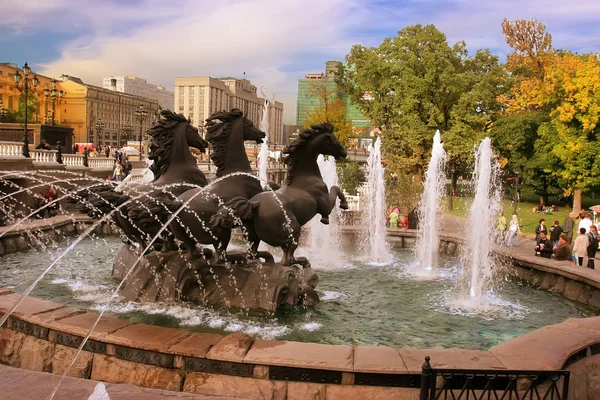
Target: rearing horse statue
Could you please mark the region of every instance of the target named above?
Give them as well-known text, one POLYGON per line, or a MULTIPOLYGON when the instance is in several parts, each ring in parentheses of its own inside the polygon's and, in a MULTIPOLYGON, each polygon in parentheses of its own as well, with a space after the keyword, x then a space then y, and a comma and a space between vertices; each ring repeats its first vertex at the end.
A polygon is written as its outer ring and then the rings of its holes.
POLYGON ((154 160, 151 170, 154 174, 154 179, 151 183, 125 185, 121 191, 116 191, 112 184, 108 187, 104 186, 92 191, 93 195, 86 191, 81 191, 82 197, 88 197, 91 203, 100 210, 95 212, 95 216, 101 216, 109 212, 115 207, 134 197, 145 195, 123 207, 120 213, 115 213, 115 221, 130 241, 139 243, 144 249, 147 238, 155 235, 162 226, 159 219, 164 219, 170 212, 166 207, 172 199, 190 188, 191 184, 203 187, 207 185, 207 180, 204 174, 198 167, 196 161, 189 148, 193 147, 204 153, 209 144, 199 134, 197 128, 193 127, 188 119, 169 110, 163 110, 158 121, 147 132, 152 137, 150 159, 154 160), (183 183, 188 185, 164 187, 164 185, 183 183))
POLYGON ((266 134, 252 124, 249 119, 245 118, 239 109, 233 109, 228 112, 217 112, 207 119, 207 133, 206 137, 212 148, 211 158, 217 168, 216 174, 217 178, 235 174, 215 183, 203 193, 197 194, 201 189, 188 190, 177 198, 177 203, 181 204, 194 197, 180 213, 179 217, 169 225, 176 238, 184 242, 191 253, 195 256, 196 243, 213 245, 217 253, 218 261, 222 260, 231 237, 231 227, 216 229, 210 229, 210 218, 218 212, 224 202, 228 201, 235 197, 250 198, 262 191, 261 183, 255 178, 245 175, 235 175, 236 172, 252 173, 252 169, 245 150, 244 141, 251 140, 261 144, 266 134))
POLYGON ((288 169, 287 180, 282 187, 273 193, 269 192, 259 193, 249 200, 242 197, 234 198, 225 205, 212 220, 213 226, 227 226, 232 224, 231 210, 242 219, 247 230, 252 246, 252 255, 256 256, 259 244, 261 240, 272 246, 281 247, 284 253, 280 264, 289 265, 295 262, 294 253, 298 245, 302 226, 308 222, 317 214, 321 214, 321 223, 329 224, 329 215, 336 202, 336 198, 340 198, 340 208, 347 209, 347 203, 341 190, 336 185, 329 190, 323 180, 317 162, 318 154, 333 156, 337 159, 346 157, 347 152, 333 133, 333 126, 328 123, 322 123, 302 131, 298 139, 283 151, 288 169))

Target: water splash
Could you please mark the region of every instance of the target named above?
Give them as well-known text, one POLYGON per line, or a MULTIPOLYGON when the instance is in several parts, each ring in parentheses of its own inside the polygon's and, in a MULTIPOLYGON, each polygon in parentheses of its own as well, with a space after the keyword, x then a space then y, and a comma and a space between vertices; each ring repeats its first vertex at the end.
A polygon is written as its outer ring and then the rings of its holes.
POLYGON ((384 170, 381 159, 381 138, 378 137, 369 156, 367 163, 368 177, 368 189, 367 210, 364 223, 367 229, 367 240, 365 252, 368 259, 373 262, 380 263, 384 263, 389 262, 391 258, 387 244, 386 237, 386 202, 385 193, 384 170))
POLYGON ((438 232, 439 230, 439 221, 437 217, 437 212, 440 201, 444 191, 445 179, 444 169, 446 158, 446 154, 441 139, 440 132, 436 131, 433 141, 432 153, 426 174, 424 188, 418 208, 419 218, 418 235, 416 249, 416 255, 419 261, 419 269, 430 274, 432 270, 437 268, 438 264, 439 240, 438 232))
POLYGON ((262 119, 261 119, 259 127, 265 133, 265 137, 261 145, 259 156, 259 178, 264 182, 268 182, 268 177, 267 173, 269 154, 269 100, 265 99, 263 107, 262 119))
POLYGON ((472 303, 483 306, 487 302, 485 293, 490 290, 494 273, 494 263, 491 256, 493 227, 495 218, 500 209, 500 191, 498 183, 499 168, 492 151, 490 138, 485 138, 481 143, 476 153, 475 166, 472 181, 475 187, 475 196, 471 206, 468 221, 468 245, 463 246, 463 264, 467 270, 466 275, 469 279, 469 295, 472 303))
MULTIPOLYGON (((312 261, 316 261, 315 266, 319 268, 326 267, 341 267, 343 264, 341 246, 341 240, 339 198, 329 217, 330 220, 329 225, 325 225, 320 222, 321 216, 317 215, 308 223, 309 237, 309 247, 307 251, 312 261)), ((323 179, 329 190, 333 186, 338 186, 338 177, 335 159, 332 157, 324 158, 323 155, 319 155, 317 161, 323 179)))

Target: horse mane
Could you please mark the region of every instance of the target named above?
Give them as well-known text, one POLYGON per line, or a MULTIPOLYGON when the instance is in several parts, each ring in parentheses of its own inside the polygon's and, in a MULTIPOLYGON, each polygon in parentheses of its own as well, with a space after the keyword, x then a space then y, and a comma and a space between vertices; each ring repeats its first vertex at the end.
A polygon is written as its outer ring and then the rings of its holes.
POLYGON ((206 139, 210 144, 213 149, 211 155, 211 159, 217 168, 216 176, 219 177, 223 175, 227 153, 227 147, 231 132, 232 131, 233 121, 243 116, 243 112, 236 108, 235 108, 230 111, 219 111, 212 114, 206 121, 206 139))
POLYGON ((323 134, 332 133, 334 129, 333 125, 327 122, 312 125, 310 129, 308 128, 301 131, 298 138, 288 146, 284 148, 282 153, 285 155, 284 162, 287 166, 287 174, 286 183, 290 184, 293 179, 296 165, 298 159, 302 153, 302 149, 307 146, 305 145, 316 137, 323 134))
POLYGON ((159 119, 152 127, 147 130, 147 134, 151 136, 152 140, 150 147, 150 153, 148 158, 154 160, 154 162, 150 169, 154 174, 154 181, 158 180, 161 175, 165 173, 171 162, 172 156, 172 148, 174 143, 175 131, 176 126, 183 122, 191 123, 191 121, 181 114, 177 114, 170 110, 162 110, 159 119))

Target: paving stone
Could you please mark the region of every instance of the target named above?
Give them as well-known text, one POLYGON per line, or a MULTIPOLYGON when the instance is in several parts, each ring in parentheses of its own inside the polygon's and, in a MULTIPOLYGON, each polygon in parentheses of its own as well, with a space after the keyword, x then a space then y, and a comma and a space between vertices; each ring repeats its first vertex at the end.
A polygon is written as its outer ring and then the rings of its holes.
POLYGON ((183 386, 183 391, 208 395, 231 396, 257 400, 287 400, 287 382, 279 381, 263 380, 225 375, 220 375, 205 373, 188 373, 183 386))
POLYGON ((244 359, 244 363, 249 363, 279 366, 319 369, 325 369, 349 372, 353 372, 353 347, 345 345, 330 345, 310 343, 280 341, 260 340, 256 340, 244 359))
POLYGON ((162 352, 167 352, 169 348, 181 342, 186 338, 191 335, 191 332, 184 330, 176 329, 144 324, 132 324, 118 330, 105 337, 106 341, 117 345, 162 352))
POLYGON ((201 358, 205 358, 209 350, 224 337, 218 334, 200 333, 192 333, 191 335, 179 343, 172 346, 167 350, 171 353, 187 356, 191 356, 201 358))
MULTIPOLYGON (((64 305, 50 301, 27 296, 16 309, 14 313, 16 315, 31 315, 58 309, 64 307, 64 305)), ((14 306, 22 297, 22 294, 7 294, 0 296, 0 313, 4 314, 14 306)))
POLYGON ((488 351, 456 349, 428 349, 400 348, 399 353, 407 367, 409 373, 421 373, 422 367, 426 356, 430 356, 430 363, 433 368, 449 368, 472 369, 505 369, 505 367, 496 356, 488 351))
POLYGON ((242 362, 253 342, 252 338, 248 335, 241 333, 234 333, 224 337, 210 349, 207 355, 207 358, 221 361, 242 362))
POLYGON ((408 373, 408 369, 399 353, 398 349, 390 347, 378 346, 354 346, 354 372, 363 372, 367 373, 371 372, 376 373, 399 373, 404 374, 408 373))
MULTIPOLYGON (((75 335, 85 337, 98 317, 99 313, 87 312, 86 313, 74 315, 48 322, 52 329, 59 331, 63 331, 75 335)), ((132 325, 130 321, 116 318, 103 316, 99 321, 95 328, 91 336, 93 338, 103 338, 107 335, 125 327, 132 325)))

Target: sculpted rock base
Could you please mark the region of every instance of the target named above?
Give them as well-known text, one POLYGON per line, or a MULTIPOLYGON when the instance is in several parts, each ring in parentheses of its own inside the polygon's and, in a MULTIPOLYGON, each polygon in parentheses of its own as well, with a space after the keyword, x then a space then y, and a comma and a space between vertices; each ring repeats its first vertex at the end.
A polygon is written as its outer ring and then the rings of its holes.
MULTIPOLYGON (((299 265, 283 266, 277 263, 265 263, 253 262, 231 265, 213 264, 214 258, 198 258, 190 259, 185 252, 174 251, 166 253, 154 252, 144 256, 133 269, 122 287, 120 295, 127 300, 141 302, 155 302, 170 303, 180 301, 188 301, 218 308, 274 311, 283 305, 313 305, 320 300, 314 289, 319 279, 313 270, 299 265)), ((134 248, 122 244, 114 263, 112 277, 122 280, 135 263, 139 256, 134 248)))

